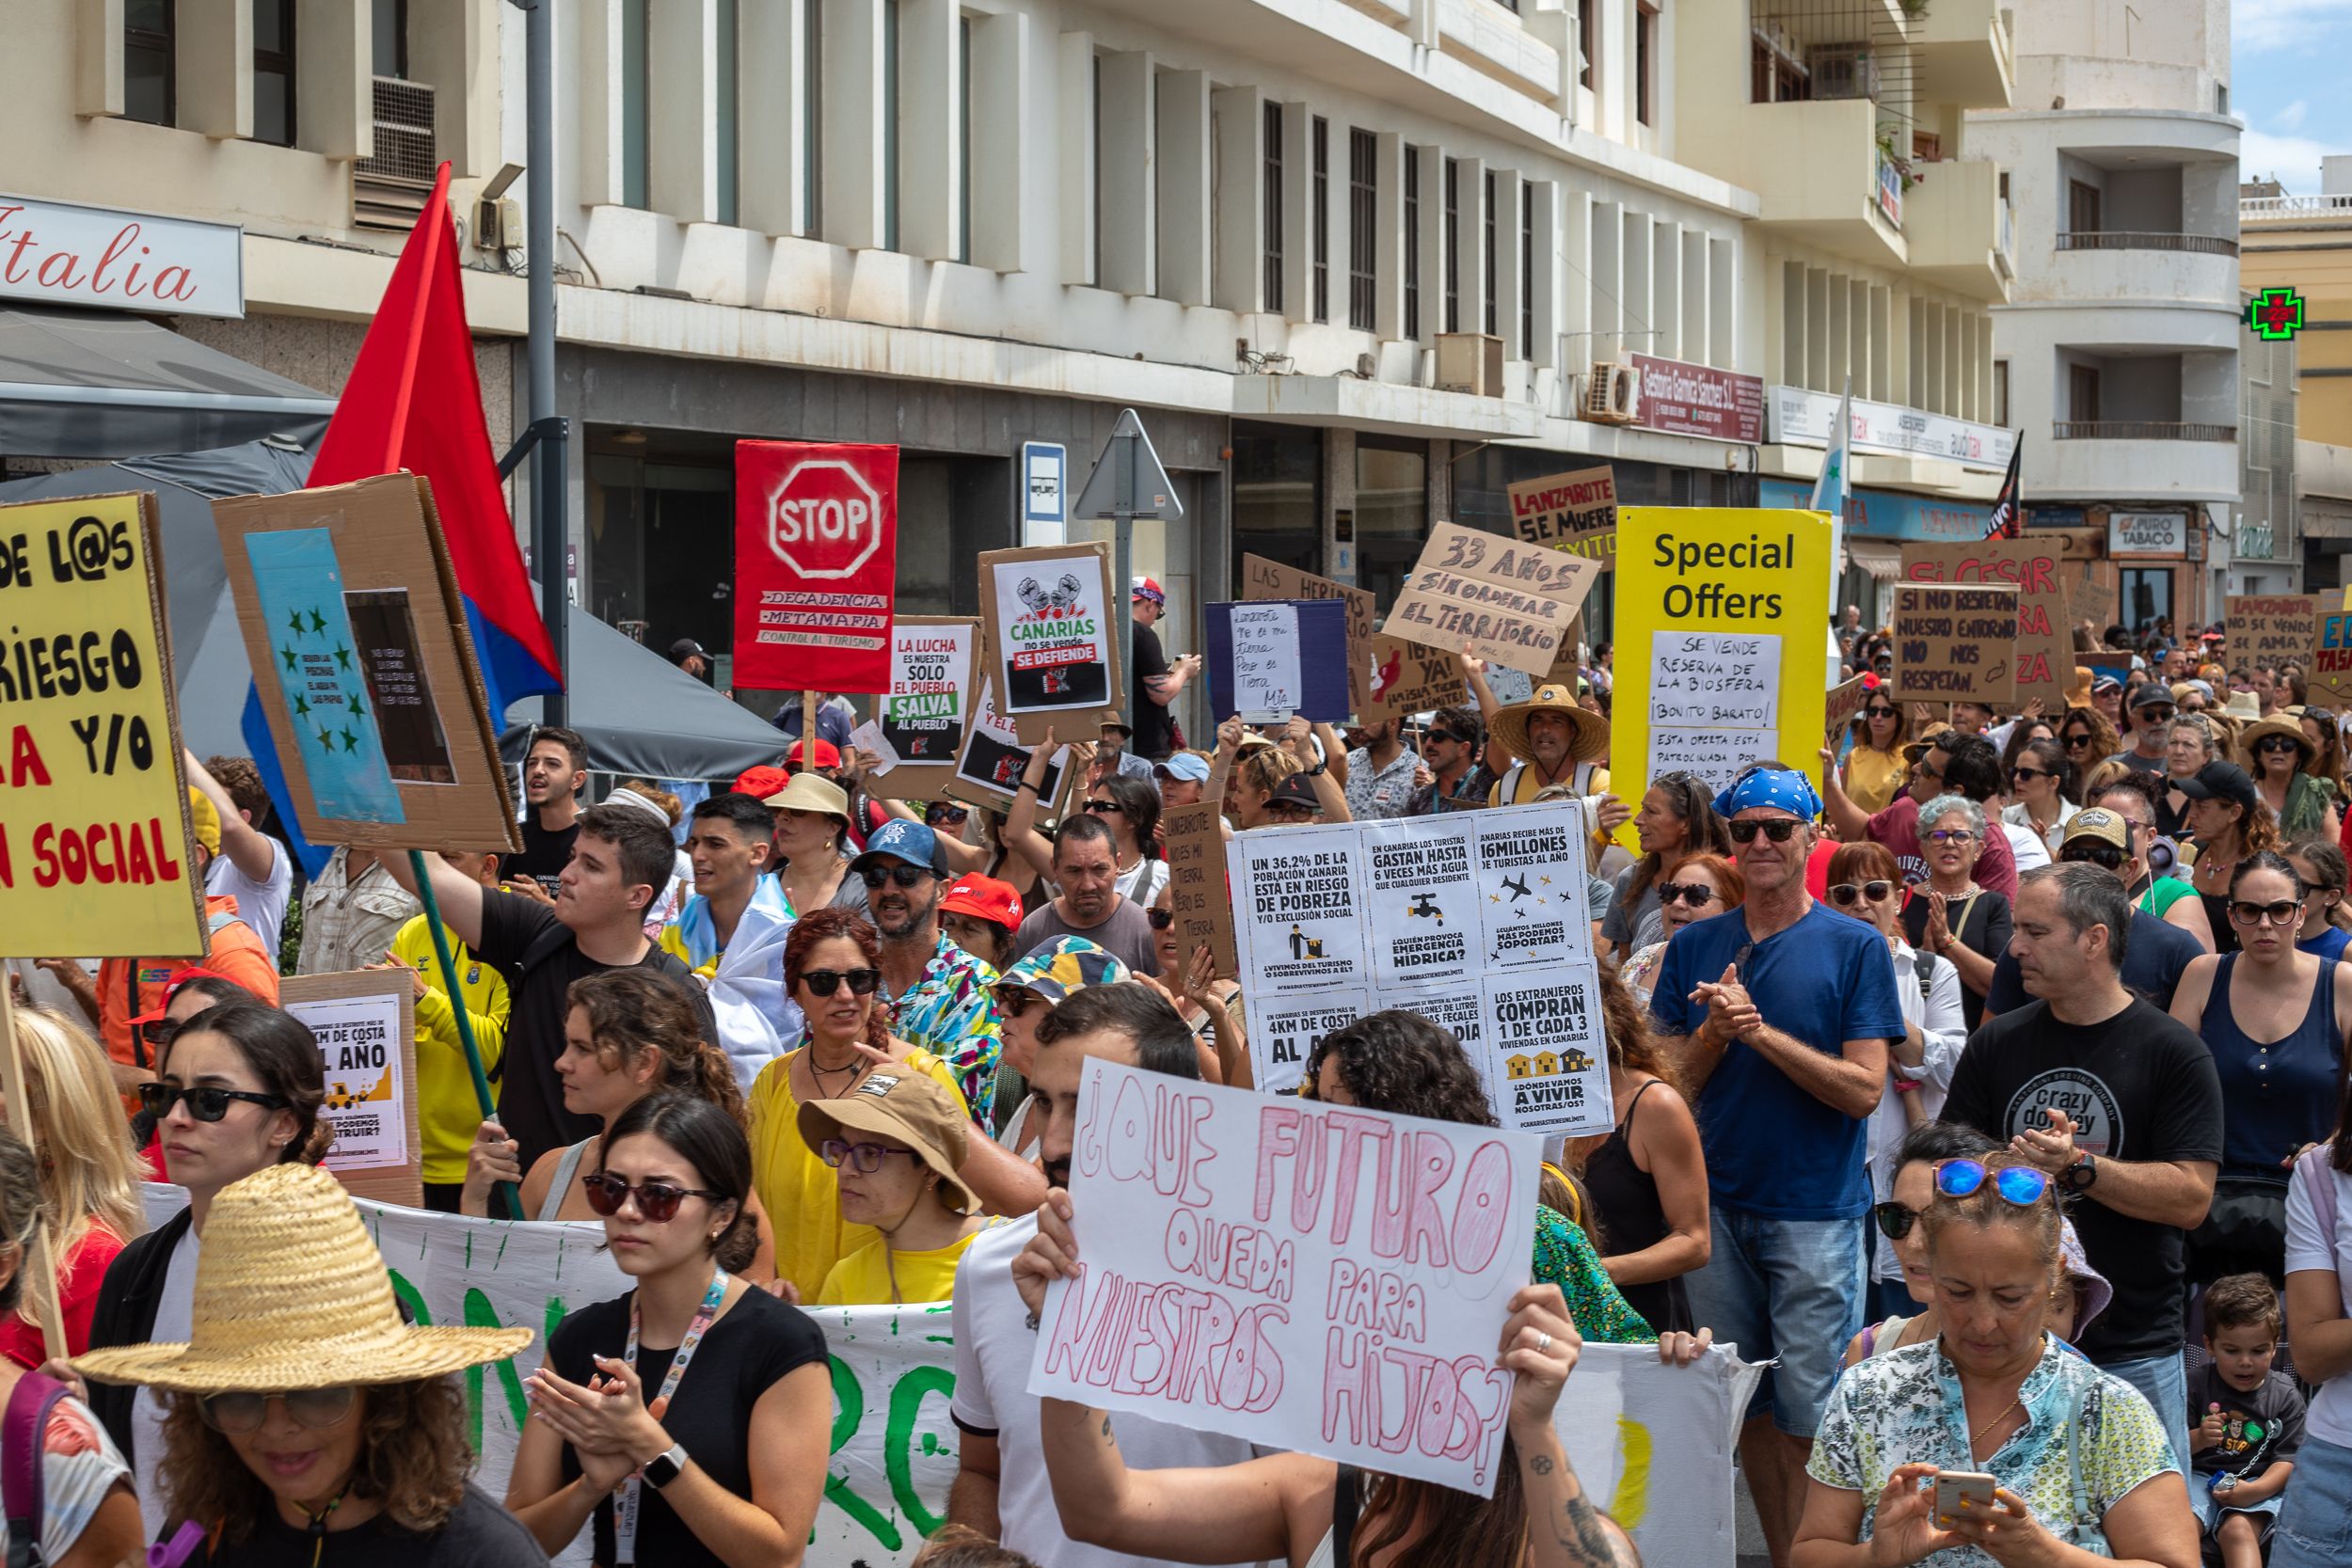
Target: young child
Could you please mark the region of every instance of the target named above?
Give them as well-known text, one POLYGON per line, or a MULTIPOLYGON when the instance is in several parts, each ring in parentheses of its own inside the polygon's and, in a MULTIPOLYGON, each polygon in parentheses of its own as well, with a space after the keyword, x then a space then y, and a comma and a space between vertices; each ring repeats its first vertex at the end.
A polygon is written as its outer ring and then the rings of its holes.
POLYGON ((2213 1361, 2189 1380, 2190 1499, 2205 1534, 2217 1544, 2224 1568, 2259 1568, 2265 1555, 2283 1490, 2294 1469, 2292 1460, 2303 1437, 2305 1402, 2290 1378, 2271 1370, 2282 1317, 2279 1297, 2265 1277, 2250 1273, 2223 1277, 2210 1286, 2203 1303, 2204 1342, 2213 1361))

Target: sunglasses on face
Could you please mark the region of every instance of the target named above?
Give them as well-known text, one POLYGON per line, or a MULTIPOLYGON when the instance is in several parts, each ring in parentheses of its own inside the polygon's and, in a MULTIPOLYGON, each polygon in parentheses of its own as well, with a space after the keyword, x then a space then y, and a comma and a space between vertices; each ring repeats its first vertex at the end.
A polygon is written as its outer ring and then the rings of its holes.
POLYGON ((1468 744, 1464 737, 1440 730, 1432 730, 1425 736, 1425 744, 1468 744))
POLYGON ((2120 872, 2128 860, 2126 852, 2109 845, 2090 843, 2063 847, 2059 857, 2062 863, 2090 863, 2113 872, 2120 872))
POLYGON ((860 1174, 872 1174, 881 1168, 885 1158, 895 1155, 914 1159, 918 1157, 911 1149, 887 1148, 871 1142, 850 1143, 838 1137, 822 1140, 818 1151, 825 1164, 836 1169, 846 1166, 860 1174))
POLYGON ((2037 779, 2056 778, 2056 774, 2046 770, 2030 768, 2023 766, 2012 768, 2011 774, 2012 781, 2019 784, 2037 779))
POLYGON ((2151 705, 2134 710, 2144 723, 2169 723, 2176 715, 2176 709, 2170 705, 2154 706, 2151 705))
POLYGON ((632 1185, 615 1174, 601 1172, 580 1178, 589 1206, 597 1215, 609 1217, 619 1213, 625 1202, 633 1196, 640 1215, 648 1223, 662 1224, 675 1218, 684 1198, 694 1196, 715 1203, 723 1200, 723 1195, 705 1190, 683 1188, 667 1183, 652 1181, 632 1185))
POLYGON ((1734 843, 1744 846, 1753 843, 1760 832, 1773 844, 1785 844, 1804 824, 1795 819, 1781 818, 1769 820, 1740 820, 1727 824, 1728 832, 1734 843))
POLYGON ((2063 737, 2063 745, 2070 750, 2079 750, 2091 744, 2093 736, 2089 732, 2073 732, 2063 737))
POLYGON ((1919 1212, 1895 1200, 1874 1204, 1872 1213, 1880 1230, 1889 1241, 1899 1241, 1909 1236, 1919 1217, 1919 1212))
POLYGON ((846 971, 817 969, 803 972, 802 981, 814 995, 820 997, 831 997, 845 980, 852 995, 865 996, 872 994, 879 986, 881 971, 871 968, 858 968, 846 971))
POLYGON ((150 1082, 138 1085, 137 1091, 143 1111, 159 1120, 168 1116, 174 1104, 184 1101, 190 1116, 199 1122, 215 1123, 221 1121, 232 1101, 253 1103, 272 1110, 285 1108, 289 1102, 282 1097, 211 1086, 183 1087, 161 1082, 150 1082))
POLYGON ((184 1026, 183 1022, 166 1018, 162 1018, 138 1025, 140 1037, 158 1054, 167 1048, 184 1026))
POLYGON ((2258 742, 2257 751, 2264 753, 2287 752, 2300 750, 2296 741, 2284 736, 2270 736, 2258 742))
POLYGON ((1151 927, 1155 930, 1168 930, 1173 927, 1174 915, 1172 910, 1151 908, 1145 911, 1151 927))
POLYGON ((2282 927, 2298 923, 2303 915, 2300 898, 2265 903, 2233 900, 2230 903, 2229 913, 2233 924, 2249 927, 2268 925, 2282 927))
POLYGON ((1923 759, 1913 764, 1911 769, 1911 777, 1915 779, 1925 779, 1941 782, 1944 777, 1943 769, 1931 766, 1923 759))
POLYGON ((1943 1196, 1958 1199, 1971 1196, 1990 1180, 1999 1197, 2015 1207, 2030 1207, 2051 1189, 2051 1176, 2036 1167, 2019 1164, 1990 1172, 1981 1161, 1963 1158, 1945 1161, 1934 1166, 1935 1190, 1943 1196))
POLYGON ((1720 896, 1712 885, 1705 883, 1689 884, 1659 883, 1656 890, 1661 908, 1671 907, 1678 901, 1697 910, 1720 896))
POLYGON ((1834 903, 1842 906, 1851 906, 1861 899, 1872 903, 1884 902, 1894 895, 1894 883, 1883 879, 1874 879, 1864 883, 1843 883, 1831 886, 1828 891, 1834 903))
POLYGON ((199 1415, 206 1424, 219 1433, 243 1435, 259 1430, 266 1419, 270 1403, 277 1401, 299 1425, 317 1432, 331 1429, 346 1419, 354 1408, 356 1388, 346 1387, 288 1391, 283 1393, 230 1392, 204 1396, 199 1402, 199 1415))
POLYGON ((1102 800, 1088 800, 1084 804, 1084 809, 1089 813, 1104 815, 1123 815, 1123 809, 1120 803, 1113 800, 1104 799, 1102 800))
POLYGON ((901 889, 912 889, 933 877, 929 868, 902 864, 889 867, 868 867, 860 874, 868 890, 879 890, 887 883, 894 882, 901 889))
POLYGON ((1027 990, 1017 986, 1000 986, 994 993, 1000 1017, 1021 1018, 1032 1007, 1041 1005, 1042 999, 1027 990))
POLYGON ((966 820, 969 814, 967 809, 962 807, 935 805, 927 809, 925 819, 927 826, 959 826, 966 820))
POLYGON ((1890 719, 1897 717, 1897 708, 1881 706, 1865 708, 1864 712, 1866 717, 1870 720, 1890 719))

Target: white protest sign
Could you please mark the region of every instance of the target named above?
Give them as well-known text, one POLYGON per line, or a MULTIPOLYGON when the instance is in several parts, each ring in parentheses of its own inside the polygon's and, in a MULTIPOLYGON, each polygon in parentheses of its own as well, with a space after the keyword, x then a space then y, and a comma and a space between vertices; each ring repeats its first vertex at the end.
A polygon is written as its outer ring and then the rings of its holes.
POLYGON ((850 743, 866 760, 868 775, 878 778, 885 776, 900 765, 901 760, 881 724, 869 720, 853 729, 850 737, 850 743))
POLYGON ((1654 780, 1673 771, 1692 772, 1715 791, 1728 785, 1742 768, 1758 757, 1772 754, 1778 746, 1781 639, 1777 634, 1732 634, 1662 629, 1652 634, 1650 727, 1647 778, 1654 780))
POLYGON ((1585 868, 1587 830, 1582 802, 1574 800, 1470 813, 1474 833, 1477 892, 1485 926, 1481 965, 1506 967, 1540 966, 1559 972, 1577 959, 1592 958, 1591 918, 1585 868))
POLYGON ((1472 1053, 1505 1125, 1551 1136, 1574 1136, 1610 1131, 1614 1122, 1597 968, 1589 956, 1561 970, 1519 971, 1486 975, 1482 987, 1483 1049, 1472 1053))
POLYGON ((405 971, 360 971, 287 978, 282 987, 281 1006, 313 1032, 320 1053, 326 1093, 321 1112, 336 1134, 324 1164, 358 1196, 397 1203, 421 1197, 418 1178, 422 1147, 418 1133, 412 989, 405 971))
POLYGON ((1248 1044, 1252 1059, 1252 1082, 1259 1091, 1276 1094, 1295 1094, 1301 1085, 1306 1062, 1321 1037, 1367 1015, 1366 992, 1359 987, 1319 991, 1293 998, 1249 999, 1246 1004, 1248 1044))
POLYGON ((1304 692, 1297 609, 1287 602, 1245 602, 1232 605, 1228 612, 1232 640, 1232 706, 1246 723, 1263 724, 1285 721, 1302 706, 1304 692))
POLYGON ((1475 973, 1481 929, 1473 856, 1473 814, 1456 814, 1375 820, 1360 825, 1370 874, 1364 887, 1374 978, 1383 988, 1411 988, 1461 980, 1475 973))
POLYGON ((1631 1534, 1644 1561, 1683 1568, 1734 1568, 1738 1544, 1732 1465, 1738 1431, 1761 1367, 1744 1363, 1724 1346, 1713 1347, 1688 1368, 1662 1365, 1653 1346, 1602 1344, 1587 1341, 1554 1409, 1554 1427, 1584 1492, 1631 1534))
MULTIPOLYGON (((807 1308, 828 1340, 835 1399, 830 1465, 805 1564, 813 1568, 903 1568, 945 1517, 946 1497, 958 1467, 958 1435, 948 1417, 954 1358, 948 1303, 925 1306, 807 1308)), ((471 1479, 493 1497, 502 1497, 526 1410, 521 1383, 544 1359, 547 1334, 577 1308, 622 1295, 633 1286, 605 1254, 602 1226, 477 1220, 358 1199, 356 1205, 386 1260, 394 1292, 419 1325, 527 1326, 536 1331, 532 1344, 506 1363, 463 1372, 476 1462, 471 1479)), ((186 1205, 184 1188, 149 1183, 144 1192, 149 1226, 161 1225, 186 1205)), ((586 1529, 555 1561, 587 1564, 590 1532, 586 1529)))
POLYGON ((1353 823, 1261 831, 1238 834, 1227 847, 1246 993, 1254 997, 1367 983, 1369 967, 1361 903, 1360 834, 1353 823))
POLYGON ((1539 1141, 1522 1134, 1261 1095, 1164 1077, 1090 1058, 1082 1085, 1070 1186, 1081 1271, 1048 1289, 1028 1390, 1492 1496, 1513 1379, 1493 1364, 1510 1296, 1529 1280, 1539 1141))

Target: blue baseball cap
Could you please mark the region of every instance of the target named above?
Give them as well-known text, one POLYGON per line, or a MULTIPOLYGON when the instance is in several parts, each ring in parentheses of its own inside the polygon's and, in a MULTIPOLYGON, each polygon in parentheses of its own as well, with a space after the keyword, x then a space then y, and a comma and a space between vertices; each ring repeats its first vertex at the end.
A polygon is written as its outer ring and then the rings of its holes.
POLYGON ((1211 775, 1210 766, 1206 758, 1191 752, 1178 752, 1152 766, 1154 772, 1177 780, 1205 784, 1211 775))
POLYGON ((862 873, 870 863, 885 857, 930 869, 935 877, 944 878, 948 874, 945 857, 934 831, 927 825, 893 817, 868 836, 866 850, 852 861, 850 870, 854 874, 862 873))

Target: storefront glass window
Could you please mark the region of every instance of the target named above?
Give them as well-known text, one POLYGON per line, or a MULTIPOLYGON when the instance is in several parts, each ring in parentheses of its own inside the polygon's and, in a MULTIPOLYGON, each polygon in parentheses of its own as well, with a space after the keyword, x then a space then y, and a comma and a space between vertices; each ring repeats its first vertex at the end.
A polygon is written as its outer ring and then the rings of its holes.
POLYGON ((1359 435, 1357 439, 1355 531, 1358 547, 1358 585, 1375 594, 1376 603, 1385 608, 1394 600, 1425 540, 1428 444, 1423 440, 1359 435))
POLYGON ((1232 526, 1236 578, 1241 555, 1251 552, 1311 573, 1321 573, 1322 435, 1312 427, 1235 422, 1232 431, 1232 526))
POLYGON ((2169 568, 2127 568, 2121 569, 2121 604, 2118 613, 2119 621, 2136 634, 2146 632, 2157 620, 2172 616, 2172 571, 2169 568))

